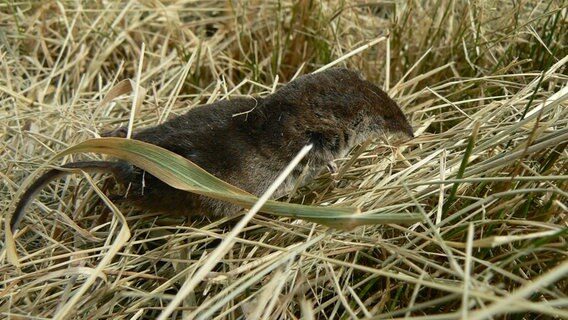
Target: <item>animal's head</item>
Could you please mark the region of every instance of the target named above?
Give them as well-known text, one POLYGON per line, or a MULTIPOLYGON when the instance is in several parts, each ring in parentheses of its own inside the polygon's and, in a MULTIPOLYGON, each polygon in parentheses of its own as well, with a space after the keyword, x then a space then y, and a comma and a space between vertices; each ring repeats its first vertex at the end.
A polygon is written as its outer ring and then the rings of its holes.
POLYGON ((357 72, 346 69, 334 68, 317 73, 303 76, 291 82, 281 89, 277 94, 286 96, 286 99, 296 105, 307 108, 306 112, 312 112, 323 121, 332 121, 340 125, 345 125, 346 129, 356 131, 359 141, 373 135, 383 134, 387 133, 409 137, 413 137, 413 129, 397 104, 382 90, 370 82, 363 79, 357 72))

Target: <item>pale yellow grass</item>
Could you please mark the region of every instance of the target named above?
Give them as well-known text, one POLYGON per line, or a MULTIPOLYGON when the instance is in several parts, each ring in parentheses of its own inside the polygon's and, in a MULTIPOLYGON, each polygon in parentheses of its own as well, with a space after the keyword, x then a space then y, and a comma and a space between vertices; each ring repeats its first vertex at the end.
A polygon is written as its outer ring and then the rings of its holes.
MULTIPOLYGON (((145 319, 164 318, 269 319, 533 319, 568 318, 568 171, 567 2, 528 1, 520 3, 484 1, 396 1, 345 5, 337 0, 320 4, 281 2, 108 1, 104 5, 88 1, 0 3, 0 133, 1 149, 0 314, 2 318, 145 319), (295 202, 331 206, 357 206, 369 212, 422 214, 427 222, 408 226, 392 225, 363 227, 344 232, 299 220, 254 215, 248 224, 238 224, 245 214, 215 221, 172 218, 132 210, 107 200, 98 177, 76 175, 47 187, 30 209, 20 231, 12 237, 5 227, 23 181, 57 152, 124 124, 137 128, 158 124, 191 106, 237 96, 266 94, 296 76, 332 64, 358 69, 366 78, 384 87, 410 116, 417 138, 397 147, 382 139, 357 148, 345 159, 338 159, 338 176, 324 174, 289 197, 295 202), (127 78, 147 89, 103 102, 112 88, 127 78), (8 262, 7 245, 12 243, 19 263, 8 262), (135 109, 133 95, 145 98, 135 109)), ((99 158, 91 153, 81 158, 99 158)), ((66 157, 64 163, 80 157, 66 157)))

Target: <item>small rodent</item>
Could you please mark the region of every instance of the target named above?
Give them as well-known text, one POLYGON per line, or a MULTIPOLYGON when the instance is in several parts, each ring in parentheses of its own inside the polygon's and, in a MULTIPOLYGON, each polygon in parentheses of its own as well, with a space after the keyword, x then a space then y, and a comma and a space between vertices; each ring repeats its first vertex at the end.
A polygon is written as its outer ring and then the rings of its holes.
MULTIPOLYGON (((274 197, 282 196, 290 190, 306 164, 311 168, 304 182, 313 177, 327 165, 332 171, 334 159, 344 156, 353 147, 371 137, 388 132, 413 138, 412 128, 397 104, 383 91, 372 83, 362 79, 359 73, 346 69, 336 68, 299 77, 266 97, 230 99, 196 107, 184 114, 154 127, 147 128, 133 134, 133 138, 160 146, 189 159, 213 175, 257 196, 261 195, 281 171, 304 145, 313 144, 313 148, 301 163, 280 187, 274 197)), ((62 168, 78 168, 84 171, 112 173, 118 183, 129 187, 126 200, 141 208, 175 214, 224 216, 238 212, 241 208, 235 205, 173 188, 125 161, 90 161, 65 164, 62 168)), ((53 168, 43 175, 26 190, 18 203, 11 220, 11 229, 15 231, 33 197, 49 182, 70 173, 53 168)), ((120 129, 113 134, 120 135, 120 129)))

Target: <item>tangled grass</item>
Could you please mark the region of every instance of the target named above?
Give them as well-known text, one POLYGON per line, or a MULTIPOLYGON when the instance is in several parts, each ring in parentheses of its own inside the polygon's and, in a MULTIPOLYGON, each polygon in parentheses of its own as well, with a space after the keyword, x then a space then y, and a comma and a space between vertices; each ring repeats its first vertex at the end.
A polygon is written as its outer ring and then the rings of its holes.
POLYGON ((1 148, 0 311, 1 318, 162 319, 245 319, 537 319, 568 318, 568 106, 567 65, 568 4, 564 1, 455 1, 313 2, 133 1, 116 2, 66 1, 11 1, 0 3, 0 112, 1 148), (300 74, 335 64, 360 70, 367 79, 383 86, 410 117, 417 138, 398 147, 379 140, 356 148, 346 159, 338 159, 339 172, 334 178, 325 173, 290 197, 292 201, 330 206, 358 206, 367 212, 422 213, 426 222, 409 226, 391 225, 359 227, 348 232, 298 220, 258 215, 238 233, 231 232, 242 215, 215 221, 170 218, 101 203, 96 178, 74 175, 45 189, 28 213, 20 231, 12 236, 5 227, 24 180, 57 152, 129 122, 136 128, 153 125, 192 106, 239 95, 263 95, 300 74), (133 95, 124 95, 102 104, 115 84, 129 78, 147 89, 142 106, 131 113, 133 95), (107 207, 124 212, 129 225, 121 225, 107 207), (127 228, 131 236, 125 237, 120 228, 127 228), (10 246, 18 257, 10 259, 10 246))

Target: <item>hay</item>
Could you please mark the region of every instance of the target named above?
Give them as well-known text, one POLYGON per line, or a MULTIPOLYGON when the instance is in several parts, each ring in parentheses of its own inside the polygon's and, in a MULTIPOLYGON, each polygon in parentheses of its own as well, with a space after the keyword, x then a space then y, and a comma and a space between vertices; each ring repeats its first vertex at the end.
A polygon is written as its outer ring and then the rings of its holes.
POLYGON ((228 4, 212 1, 176 1, 70 2, 0 3, 0 87, 1 185, 0 314, 4 318, 154 319, 171 311, 174 318, 325 319, 340 318, 405 319, 568 318, 568 217, 568 88, 566 84, 568 3, 563 2, 521 2, 400 1, 347 5, 336 2, 243 2, 228 4), (335 206, 359 206, 371 212, 423 214, 427 222, 408 227, 395 225, 362 227, 346 233, 299 220, 256 215, 241 233, 224 241, 241 216, 214 221, 167 218, 114 205, 99 191, 101 177, 72 176, 47 188, 28 212, 22 228, 14 237, 6 232, 6 224, 22 181, 58 151, 129 122, 136 128, 156 124, 197 104, 244 95, 265 94, 296 76, 333 64, 361 70, 367 79, 383 85, 411 118, 417 138, 398 147, 381 140, 355 149, 346 159, 338 159, 339 173, 335 180, 326 173, 291 196, 292 201, 335 206), (148 89, 143 104, 132 113, 133 95, 120 96, 109 103, 102 103, 116 83, 129 78, 148 89), (230 250, 218 259, 211 254, 220 244, 230 250), (123 213, 129 223, 126 228, 108 210, 123 213), (17 254, 17 264, 9 263, 10 249, 17 254), (213 271, 205 274, 199 272, 204 265, 213 265, 213 271), (190 280, 194 290, 180 290, 190 280))

